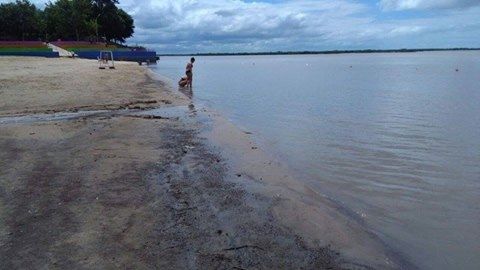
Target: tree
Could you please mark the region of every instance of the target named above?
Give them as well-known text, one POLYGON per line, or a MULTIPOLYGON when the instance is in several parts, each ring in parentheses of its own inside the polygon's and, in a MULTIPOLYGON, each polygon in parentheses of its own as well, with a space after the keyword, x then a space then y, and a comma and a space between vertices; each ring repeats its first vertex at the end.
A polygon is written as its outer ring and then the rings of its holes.
POLYGON ((95 22, 97 29, 97 39, 99 34, 103 36, 109 41, 125 42, 125 39, 131 37, 134 32, 134 21, 132 17, 123 10, 115 6, 120 2, 117 0, 93 0, 93 11, 95 18, 95 22))
POLYGON ((118 1, 119 0, 92 0, 92 8, 95 19, 96 35, 97 41, 99 38, 99 34, 100 22, 105 20, 105 12, 113 8, 118 1))
POLYGON ((106 20, 101 22, 101 31, 102 33, 108 41, 115 41, 123 43, 127 37, 131 37, 134 31, 134 22, 132 17, 124 11, 115 7, 114 9, 109 10, 105 14, 106 20))
POLYGON ((44 11, 47 21, 47 30, 51 38, 56 39, 60 38, 67 39, 73 39, 80 40, 92 34, 91 24, 89 22, 92 15, 92 8, 90 0, 58 0, 56 3, 48 3, 44 11))
POLYGON ((44 11, 47 22, 47 29, 48 35, 50 39, 57 39, 61 38, 66 39, 71 39, 73 35, 71 31, 71 21, 72 13, 71 4, 69 0, 60 0, 53 3, 48 3, 44 11))
POLYGON ((60 39, 75 40, 85 40, 93 35, 105 37, 109 41, 116 41, 124 43, 125 39, 132 36, 134 29, 134 19, 123 10, 117 7, 118 0, 58 0, 48 3, 43 11, 39 10, 27 0, 17 0, 15 3, 0 4, 0 39, 30 39, 30 40, 42 38, 49 40, 60 39))
POLYGON ((127 34, 129 30, 133 31, 133 19, 121 9, 117 8, 115 4, 118 4, 118 0, 92 0, 93 8, 97 29, 96 33, 98 39, 99 34, 106 38, 108 41, 115 40, 124 41, 124 38, 132 36, 127 34), (125 26, 124 23, 130 24, 125 26))
POLYGON ((15 39, 19 40, 34 39, 40 37, 42 32, 41 13, 36 7, 27 0, 18 0, 14 3, 0 4, 0 34, 2 39, 15 39))
POLYGON ((89 26, 89 21, 92 16, 92 8, 90 0, 73 0, 71 5, 72 11, 72 16, 71 20, 73 29, 74 29, 77 41, 81 38, 92 34, 90 24, 89 26))
POLYGON ((115 39, 116 39, 122 42, 122 43, 125 42, 125 39, 130 37, 133 35, 135 27, 133 18, 127 13, 123 10, 122 9, 118 9, 118 13, 117 13, 121 21, 121 23, 119 26, 120 31, 119 31, 115 37, 115 39))

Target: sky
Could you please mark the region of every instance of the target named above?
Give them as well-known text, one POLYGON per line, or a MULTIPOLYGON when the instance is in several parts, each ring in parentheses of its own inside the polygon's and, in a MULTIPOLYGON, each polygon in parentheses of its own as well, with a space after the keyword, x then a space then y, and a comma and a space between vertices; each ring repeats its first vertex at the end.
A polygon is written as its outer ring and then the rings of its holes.
MULTIPOLYGON (((128 45, 139 44, 162 53, 246 52, 363 49, 432 48, 465 47, 480 47, 480 0, 285 0, 120 0, 120 7, 132 15, 135 21, 135 35, 127 40, 128 45)), ((43 8, 47 0, 32 0, 39 8, 43 8)))

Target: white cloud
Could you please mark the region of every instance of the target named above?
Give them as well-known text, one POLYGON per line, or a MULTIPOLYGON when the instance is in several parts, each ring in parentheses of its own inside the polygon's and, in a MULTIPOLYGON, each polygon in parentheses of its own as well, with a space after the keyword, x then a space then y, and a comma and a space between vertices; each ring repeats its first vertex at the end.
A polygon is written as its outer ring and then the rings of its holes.
POLYGON ((130 41, 146 44, 163 52, 205 52, 230 51, 302 50, 416 47, 480 46, 480 40, 473 38, 480 33, 479 27, 471 27, 477 24, 480 9, 474 8, 460 12, 450 12, 444 11, 440 14, 423 19, 379 20, 374 16, 376 7, 351 0, 333 1, 322 0, 316 1, 310 0, 288 1, 272 3, 260 2, 246 2, 235 0, 178 0, 146 1, 122 0, 122 6, 127 10, 133 11, 136 22, 136 34, 130 41), (456 37, 450 40, 449 36, 456 37))
POLYGON ((421 32, 425 30, 425 27, 423 27, 414 25, 412 26, 401 26, 393 28, 388 34, 392 36, 396 36, 407 35, 416 34, 421 32))
MULTIPOLYGON (((50 1, 48 0, 29 0, 29 2, 35 4, 38 8, 42 8, 42 9, 46 6, 44 5, 50 1)), ((14 0, 0 0, 0 4, 4 3, 15 2, 14 0)))
POLYGON ((347 40, 356 26, 372 20, 361 14, 367 10, 367 6, 350 1, 288 1, 281 3, 254 2, 250 3, 234 0, 199 1, 187 0, 174 1, 144 1, 140 4, 136 1, 123 1, 122 5, 125 9, 134 11, 137 26, 134 41, 141 43, 161 43, 165 47, 171 46, 179 49, 183 47, 185 50, 204 51, 209 47, 213 50, 225 50, 229 46, 241 48, 245 50, 267 50, 272 46, 278 49, 287 48, 290 41, 309 43, 311 48, 322 46, 328 39, 347 40))
MULTIPOLYGON (((120 0, 120 6, 135 18, 135 35, 127 41, 131 44, 144 45, 163 53, 178 52, 222 52, 286 50, 314 50, 379 48, 420 47, 480 47, 480 9, 479 0, 378 0, 379 6, 368 1, 352 0, 289 0, 269 2, 232 0, 120 0), (419 13, 412 17, 410 12, 399 11, 397 19, 388 18, 390 13, 382 13, 380 7, 387 9, 432 9, 426 16, 419 13)), ((36 3, 43 3, 48 1, 37 0, 36 3)))
POLYGON ((380 0, 380 6, 385 10, 397 10, 420 9, 434 9, 457 8, 462 8, 475 6, 480 4, 480 0, 380 0))

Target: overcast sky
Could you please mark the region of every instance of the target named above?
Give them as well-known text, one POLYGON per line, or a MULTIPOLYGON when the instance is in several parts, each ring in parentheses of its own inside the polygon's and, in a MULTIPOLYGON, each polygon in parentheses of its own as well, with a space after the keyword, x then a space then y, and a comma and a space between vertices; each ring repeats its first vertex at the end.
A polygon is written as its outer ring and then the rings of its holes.
MULTIPOLYGON (((135 36, 128 40, 129 44, 139 44, 156 50, 161 53, 227 52, 297 50, 366 49, 415 48, 438 47, 480 47, 480 0, 295 0, 268 0, 261 1, 243 0, 120 0, 120 6, 135 18, 135 36)), ((38 7, 43 8, 45 0, 33 0, 38 7)))

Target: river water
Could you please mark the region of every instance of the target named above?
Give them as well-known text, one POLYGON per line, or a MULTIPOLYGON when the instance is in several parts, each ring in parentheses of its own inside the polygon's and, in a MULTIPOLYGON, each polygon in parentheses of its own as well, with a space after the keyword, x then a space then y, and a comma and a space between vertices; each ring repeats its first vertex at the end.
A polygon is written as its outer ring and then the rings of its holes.
MULTIPOLYGON (((311 186, 354 211, 365 220, 366 224, 391 247, 421 269, 480 269, 480 51, 464 52, 435 52, 388 54, 372 54, 198 57, 194 71, 193 99, 221 112, 232 122, 254 133, 255 138, 269 151, 298 173, 311 186)), ((152 70, 175 81, 182 76, 188 57, 163 57, 152 70)))

